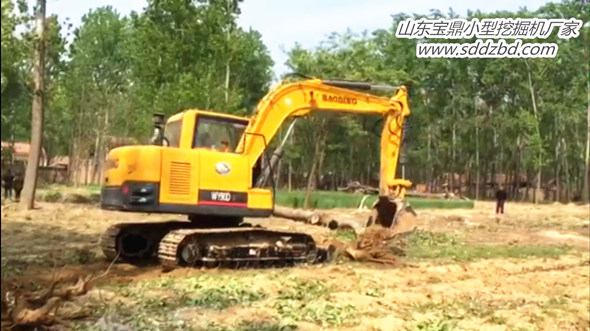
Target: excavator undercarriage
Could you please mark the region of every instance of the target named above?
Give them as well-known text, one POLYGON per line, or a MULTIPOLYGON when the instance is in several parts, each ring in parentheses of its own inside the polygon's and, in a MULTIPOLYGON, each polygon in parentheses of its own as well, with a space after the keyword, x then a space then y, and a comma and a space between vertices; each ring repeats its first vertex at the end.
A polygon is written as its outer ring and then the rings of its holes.
MULTIPOLYGON (((328 262, 334 258, 334 247, 318 247, 312 236, 301 232, 272 230, 245 222, 239 217, 190 216, 188 221, 121 223, 110 226, 101 236, 101 248, 107 259, 120 261, 132 264, 158 263, 166 268, 185 267, 198 267, 213 268, 217 267, 244 268, 284 267, 304 263, 310 264, 328 262)), ((396 233, 411 232, 415 227, 415 212, 406 201, 394 199, 379 199, 374 207, 373 216, 366 226, 380 226, 396 233)))
POLYGON ((213 228, 204 223, 181 221, 165 222, 125 223, 113 225, 104 232, 101 238, 101 247, 105 256, 112 260, 116 259, 131 264, 139 264, 158 262, 165 267, 205 267, 209 268, 221 266, 235 268, 281 266, 303 263, 325 262, 331 259, 329 249, 318 248, 313 238, 305 233, 270 230, 244 222, 235 227, 221 227, 213 228))

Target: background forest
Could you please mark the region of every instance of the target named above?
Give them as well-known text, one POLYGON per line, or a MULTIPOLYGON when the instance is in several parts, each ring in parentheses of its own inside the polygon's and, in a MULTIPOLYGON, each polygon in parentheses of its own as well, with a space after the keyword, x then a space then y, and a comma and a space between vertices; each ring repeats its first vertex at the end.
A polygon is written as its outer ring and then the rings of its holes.
MULTIPOLYGON (((399 21, 418 15, 392 13, 392 25, 372 32, 336 32, 317 48, 307 50, 298 45, 288 51, 288 66, 292 71, 315 77, 362 80, 394 85, 409 81, 413 82, 410 123, 405 148, 404 176, 416 183, 419 190, 442 191, 447 189, 471 198, 482 199, 493 195, 493 182, 508 185, 511 198, 555 201, 588 200, 590 132, 589 32, 588 1, 568 0, 560 3, 548 4, 535 11, 483 13, 478 11, 469 12, 466 18, 504 17, 577 18, 585 23, 578 38, 558 39, 556 29, 547 40, 526 40, 522 42, 558 43, 559 51, 556 58, 514 58, 428 59, 416 57, 416 42, 466 43, 476 40, 434 40, 399 39, 394 36, 399 21)), ((100 167, 108 149, 118 145, 145 142, 150 133, 152 112, 170 115, 186 108, 210 109, 240 115, 252 114, 257 103, 280 78, 272 76, 273 61, 258 31, 241 29, 236 23, 242 1, 199 0, 193 1, 149 0, 145 11, 123 16, 108 6, 89 11, 83 18, 80 28, 73 29, 67 17, 48 17, 43 148, 49 161, 67 157, 69 169, 77 169, 80 163, 89 162, 95 165, 91 178, 68 175, 71 182, 99 182, 100 167), (72 43, 65 41, 73 33, 72 43)), ((334 189, 353 181, 374 185, 379 167, 379 118, 343 116, 339 117, 317 117, 298 122, 279 168, 279 186, 291 189, 304 188, 308 182, 318 189, 334 189)), ((18 1, 2 0, 2 54, 1 133, 3 143, 26 142, 30 140, 33 44, 33 9, 18 1)), ((427 18, 458 18, 460 14, 433 10, 427 18)))

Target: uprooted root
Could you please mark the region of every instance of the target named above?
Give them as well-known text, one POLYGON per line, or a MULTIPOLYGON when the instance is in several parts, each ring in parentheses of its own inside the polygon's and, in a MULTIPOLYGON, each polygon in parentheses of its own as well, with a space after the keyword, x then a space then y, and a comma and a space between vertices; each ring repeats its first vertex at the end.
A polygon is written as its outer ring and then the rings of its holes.
POLYGON ((16 330, 28 327, 47 326, 88 315, 86 312, 79 312, 75 314, 69 313, 65 313, 59 314, 58 310, 63 302, 70 301, 76 297, 84 295, 89 291, 91 282, 95 279, 92 274, 84 278, 80 277, 76 284, 67 284, 59 288, 57 286, 60 281, 53 281, 48 289, 42 293, 10 292, 4 282, 2 284, 2 329, 11 329, 16 330))
POLYGON ((54 273, 53 281, 47 290, 33 293, 22 291, 10 291, 7 284, 2 279, 2 296, 1 300, 2 306, 2 330, 24 330, 44 326, 50 326, 56 324, 67 324, 67 321, 87 317, 91 314, 83 309, 76 312, 59 310, 63 303, 71 301, 77 297, 87 294, 91 287, 91 284, 100 278, 106 276, 111 266, 101 275, 96 276, 92 274, 85 277, 79 277, 75 284, 68 284, 58 287, 59 281, 54 273))
POLYGON ((346 256, 348 259, 359 262, 370 262, 389 265, 398 265, 401 257, 405 256, 404 248, 408 245, 405 239, 412 232, 400 233, 396 233, 387 228, 377 226, 373 226, 366 229, 354 242, 347 244, 337 240, 330 240, 326 243, 334 248, 334 256, 346 256))

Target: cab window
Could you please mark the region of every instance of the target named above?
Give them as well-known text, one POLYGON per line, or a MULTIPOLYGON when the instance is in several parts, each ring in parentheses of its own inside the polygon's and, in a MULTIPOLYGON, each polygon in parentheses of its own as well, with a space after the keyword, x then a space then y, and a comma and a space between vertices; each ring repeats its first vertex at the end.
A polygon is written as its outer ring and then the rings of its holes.
POLYGON ((193 148, 204 148, 227 152, 235 152, 240 139, 246 128, 247 122, 232 119, 199 115, 197 117, 195 133, 193 139, 193 148))
POLYGON ((182 123, 182 119, 179 120, 167 122, 164 133, 166 140, 165 144, 168 143, 169 145, 167 146, 177 148, 180 146, 180 142, 182 123))

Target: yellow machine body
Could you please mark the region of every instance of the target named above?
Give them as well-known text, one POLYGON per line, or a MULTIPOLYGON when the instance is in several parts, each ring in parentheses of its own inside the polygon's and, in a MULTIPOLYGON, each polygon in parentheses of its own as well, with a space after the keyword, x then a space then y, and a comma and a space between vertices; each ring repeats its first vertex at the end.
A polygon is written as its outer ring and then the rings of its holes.
POLYGON ((175 115, 168 119, 165 130, 165 136, 168 146, 125 146, 111 150, 107 158, 107 168, 102 191, 102 208, 136 212, 253 217, 268 217, 274 208, 272 190, 263 188, 253 188, 251 161, 248 155, 235 153, 235 149, 249 123, 249 119, 235 116, 192 109, 175 115), (222 141, 228 142, 228 151, 220 150, 222 141), (202 140, 207 134, 212 139, 208 142, 202 140))

